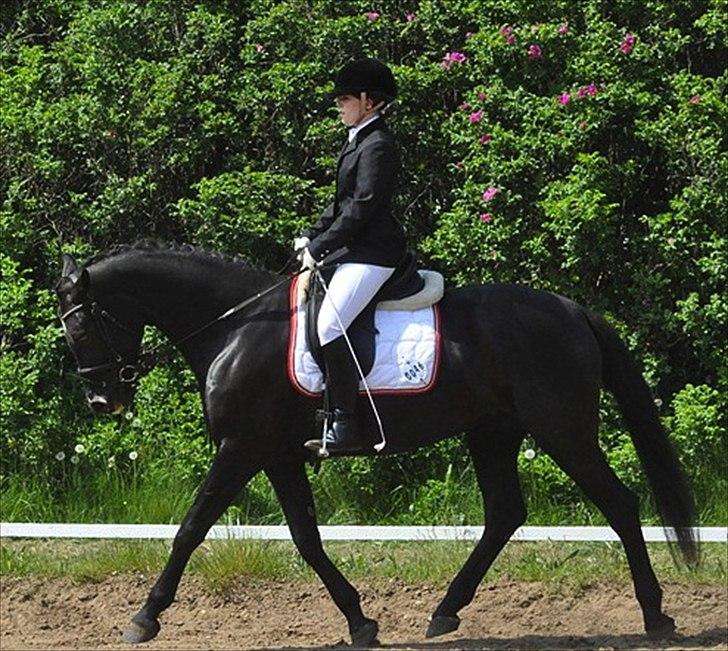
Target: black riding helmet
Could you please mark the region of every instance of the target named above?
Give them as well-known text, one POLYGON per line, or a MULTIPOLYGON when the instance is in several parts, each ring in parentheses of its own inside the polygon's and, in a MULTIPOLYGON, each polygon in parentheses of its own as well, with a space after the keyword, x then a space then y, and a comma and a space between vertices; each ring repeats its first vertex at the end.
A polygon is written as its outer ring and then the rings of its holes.
POLYGON ((389 66, 374 58, 364 58, 349 62, 342 67, 335 78, 335 87, 331 94, 332 98, 350 94, 357 96, 362 92, 366 92, 370 96, 382 98, 387 105, 394 100, 397 94, 396 82, 389 66))

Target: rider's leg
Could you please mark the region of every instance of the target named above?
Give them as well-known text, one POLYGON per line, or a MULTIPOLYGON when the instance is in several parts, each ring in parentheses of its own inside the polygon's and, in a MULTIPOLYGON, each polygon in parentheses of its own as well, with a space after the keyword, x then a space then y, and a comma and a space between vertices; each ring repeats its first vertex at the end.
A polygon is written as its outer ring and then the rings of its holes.
POLYGON ((349 452, 360 450, 361 446, 358 434, 358 428, 355 416, 355 411, 358 393, 359 375, 356 365, 345 338, 341 336, 325 345, 322 349, 325 363, 326 382, 332 413, 332 424, 327 437, 327 445, 332 451, 349 452))
MULTIPOLYGON (((333 414, 332 426, 327 435, 327 448, 333 452, 346 452, 360 449, 354 415, 359 381, 358 371, 344 334, 354 320, 369 303, 393 272, 392 268, 356 263, 346 263, 339 266, 328 284, 328 291, 322 303, 317 324, 318 334, 325 362, 326 382, 333 414)), ((305 443, 307 448, 318 449, 322 443, 316 440, 305 443)))

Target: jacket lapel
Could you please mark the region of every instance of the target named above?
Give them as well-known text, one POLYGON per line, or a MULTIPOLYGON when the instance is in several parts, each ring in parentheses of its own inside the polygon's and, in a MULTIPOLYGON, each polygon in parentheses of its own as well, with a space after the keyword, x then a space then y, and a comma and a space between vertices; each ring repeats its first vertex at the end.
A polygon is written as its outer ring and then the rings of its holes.
POLYGON ((356 150, 359 143, 370 133, 375 130, 381 128, 386 128, 386 124, 381 117, 367 125, 357 133, 354 139, 350 143, 347 139, 340 153, 337 163, 337 172, 345 156, 356 150))

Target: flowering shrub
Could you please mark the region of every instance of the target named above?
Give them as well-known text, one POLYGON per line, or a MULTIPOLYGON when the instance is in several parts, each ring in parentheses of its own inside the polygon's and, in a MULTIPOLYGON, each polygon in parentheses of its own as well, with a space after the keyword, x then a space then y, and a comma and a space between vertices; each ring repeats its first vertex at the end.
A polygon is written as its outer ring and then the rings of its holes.
MULTIPOLYGON (((452 283, 519 282, 562 293, 607 314, 637 355, 686 456, 697 459, 698 431, 710 433, 711 446, 726 436, 700 419, 702 404, 724 423, 728 382, 726 336, 728 327, 726 235, 728 228, 726 126, 726 26, 718 2, 678 0, 636 3, 496 1, 419 3, 303 2, 209 3, 203 4, 37 1, 11 4, 4 13, 0 66, 0 162, 2 265, 0 387, 0 476, 54 469, 83 444, 82 464, 138 457, 201 472, 208 458, 193 390, 177 366, 142 381, 138 425, 93 419, 83 409, 77 383, 64 372, 73 367, 55 318, 52 292, 62 249, 83 258, 111 244, 146 237, 190 241, 250 257, 274 270, 288 258, 291 238, 316 216, 332 195, 336 157, 344 135, 328 96, 333 70, 354 56, 375 55, 391 63, 401 91, 390 120, 400 145, 403 163, 397 209, 424 264, 442 269, 452 283), (161 391, 177 416, 157 414, 151 397, 161 391)), ((643 489, 627 438, 619 436, 613 408, 606 404, 603 438, 610 456, 638 490, 643 489)), ((444 472, 463 449, 451 446, 417 456, 411 474, 424 466, 444 472)), ((401 481, 386 460, 361 461, 377 487, 401 481)), ((562 482, 539 450, 527 466, 562 482)), ((720 473, 715 456, 706 453, 700 473, 720 473)))

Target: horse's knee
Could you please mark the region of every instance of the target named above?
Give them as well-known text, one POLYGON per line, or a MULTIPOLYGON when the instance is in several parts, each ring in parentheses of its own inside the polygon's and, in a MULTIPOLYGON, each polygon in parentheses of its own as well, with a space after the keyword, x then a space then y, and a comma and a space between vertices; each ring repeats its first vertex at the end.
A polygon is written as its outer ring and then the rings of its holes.
POLYGON ((486 517, 487 531, 492 535, 496 534, 506 542, 516 530, 526 522, 527 512, 525 505, 522 499, 510 501, 508 504, 500 503, 497 509, 493 508, 489 509, 486 517))
POLYGON ((303 535, 292 532, 293 541, 302 557, 308 564, 315 565, 325 554, 319 538, 311 535, 303 535))
POLYGON ((192 520, 191 521, 182 523, 174 538, 172 547, 173 551, 180 551, 184 550, 191 551, 204 541, 206 532, 192 520))

